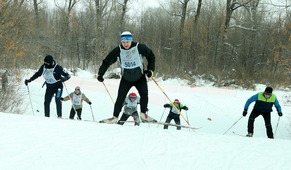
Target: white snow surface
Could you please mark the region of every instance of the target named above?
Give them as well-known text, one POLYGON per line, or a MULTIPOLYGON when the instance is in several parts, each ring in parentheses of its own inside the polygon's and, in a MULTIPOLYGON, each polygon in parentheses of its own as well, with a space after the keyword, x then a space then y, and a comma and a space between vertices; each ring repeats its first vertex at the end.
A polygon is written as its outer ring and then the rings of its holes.
MULTIPOLYGON (((92 109, 87 103, 83 103, 82 121, 57 118, 54 99, 51 103, 51 118, 44 117, 43 107, 45 88, 41 88, 44 79, 39 78, 29 84, 31 102, 30 102, 27 87, 23 84, 23 93, 25 93, 25 113, 20 115, 0 113, 0 168, 7 170, 94 170, 98 169, 107 170, 161 170, 165 169, 172 170, 182 169, 187 170, 207 170, 211 169, 230 170, 278 170, 286 170, 291 168, 290 119, 290 107, 286 101, 287 92, 274 90, 283 109, 283 117, 279 118, 276 111, 272 112, 272 122, 275 139, 267 139, 263 118, 260 116, 255 120, 254 138, 243 137, 247 132, 247 119, 254 104, 250 106, 247 117, 241 118, 245 101, 252 95, 264 89, 265 85, 258 85, 258 89, 254 91, 239 89, 218 88, 206 86, 189 86, 186 82, 175 79, 164 81, 156 77, 159 87, 152 80, 148 80, 149 90, 149 115, 164 122, 169 111, 163 108, 163 104, 168 103, 167 95, 172 101, 176 98, 189 107, 188 111, 182 111, 183 116, 187 119, 192 127, 203 127, 197 131, 183 128, 178 132, 175 127, 170 126, 168 130, 164 130, 162 125, 148 124, 142 124, 138 127, 129 122, 122 126, 114 124, 102 124, 92 121, 93 117, 97 121, 111 117, 113 112, 113 103, 104 86, 85 70, 65 82, 63 96, 73 91, 75 86, 80 86, 82 91, 92 102, 92 109), (242 137, 233 133, 233 132, 243 135, 242 137)), ((120 79, 105 79, 104 83, 115 100, 120 79)), ((70 101, 63 102, 63 118, 68 118, 71 106, 70 101)), ((182 125, 187 125, 186 121, 181 117, 182 125)), ((131 91, 136 92, 135 87, 131 91)), ((28 74, 26 78, 32 76, 28 74)))

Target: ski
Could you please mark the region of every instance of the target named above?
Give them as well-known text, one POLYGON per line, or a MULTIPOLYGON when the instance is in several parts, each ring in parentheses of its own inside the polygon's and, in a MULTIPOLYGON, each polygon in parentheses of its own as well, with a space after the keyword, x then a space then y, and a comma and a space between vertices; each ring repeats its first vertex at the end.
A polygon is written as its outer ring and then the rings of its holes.
MULTIPOLYGON (((178 125, 170 123, 160 122, 142 122, 140 123, 147 124, 153 124, 164 125, 175 126, 176 127, 187 128, 196 130, 201 128, 203 127, 199 127, 199 128, 183 125, 178 125)), ((122 121, 120 122, 127 123, 133 123, 136 121, 122 121)))
POLYGON ((246 137, 245 135, 240 134, 233 131, 232 133, 239 136, 246 137))
POLYGON ((201 127, 194 127, 183 125, 178 125, 170 123, 160 122, 146 122, 144 123, 149 123, 163 125, 173 126, 178 127, 191 129, 196 130, 203 128, 201 127))

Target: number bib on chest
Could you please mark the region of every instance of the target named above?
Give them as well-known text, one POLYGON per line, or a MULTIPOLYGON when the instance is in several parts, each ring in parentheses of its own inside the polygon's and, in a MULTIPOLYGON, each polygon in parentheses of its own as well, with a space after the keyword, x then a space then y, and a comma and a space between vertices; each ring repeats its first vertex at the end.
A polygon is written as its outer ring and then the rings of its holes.
POLYGON ((137 44, 136 46, 130 49, 126 50, 120 48, 120 63, 122 68, 125 69, 133 69, 141 66, 142 64, 141 58, 139 53, 138 51, 137 44))
POLYGON ((81 105, 82 95, 83 94, 78 95, 74 94, 73 95, 72 103, 75 105, 81 105))
POLYGON ((46 82, 46 83, 51 84, 53 84, 57 82, 57 81, 54 76, 54 71, 56 66, 53 68, 51 68, 47 69, 49 68, 44 68, 43 76, 46 82))

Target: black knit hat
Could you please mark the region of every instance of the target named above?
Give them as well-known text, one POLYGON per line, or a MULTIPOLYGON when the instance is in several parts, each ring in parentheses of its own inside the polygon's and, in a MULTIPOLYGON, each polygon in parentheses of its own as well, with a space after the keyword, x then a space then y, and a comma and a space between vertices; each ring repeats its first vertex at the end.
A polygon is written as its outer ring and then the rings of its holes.
POLYGON ((47 55, 44 59, 44 62, 49 63, 51 64, 49 65, 52 65, 54 60, 52 56, 51 55, 47 55))
POLYGON ((265 91, 263 92, 266 94, 272 94, 273 88, 271 87, 266 87, 265 91))

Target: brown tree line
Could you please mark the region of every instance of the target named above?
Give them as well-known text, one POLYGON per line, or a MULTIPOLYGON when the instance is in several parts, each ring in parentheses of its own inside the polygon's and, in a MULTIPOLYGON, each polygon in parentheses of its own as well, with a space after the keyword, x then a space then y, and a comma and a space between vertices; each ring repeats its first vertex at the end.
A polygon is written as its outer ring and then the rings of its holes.
POLYGON ((207 0, 170 0, 156 8, 148 8, 137 15, 132 11, 138 11, 138 7, 132 6, 133 0, 65 0, 63 5, 57 4, 53 9, 46 7, 45 1, 41 0, 26 1, 22 0, 0 0, 0 64, 2 69, 15 69, 30 68, 37 69, 43 61, 43 57, 47 54, 52 54, 61 65, 72 71, 78 68, 97 72, 102 60, 113 47, 119 44, 119 34, 126 29, 134 34, 134 40, 144 43, 152 49, 156 56, 156 76, 189 78, 193 83, 197 77, 212 80, 220 86, 225 86, 231 84, 248 87, 255 83, 262 83, 274 86, 289 86, 290 79, 291 39, 290 4, 279 6, 277 12, 271 12, 270 4, 264 3, 260 0, 207 0))

